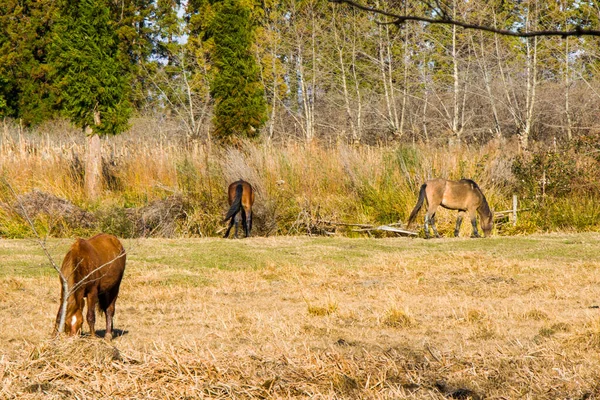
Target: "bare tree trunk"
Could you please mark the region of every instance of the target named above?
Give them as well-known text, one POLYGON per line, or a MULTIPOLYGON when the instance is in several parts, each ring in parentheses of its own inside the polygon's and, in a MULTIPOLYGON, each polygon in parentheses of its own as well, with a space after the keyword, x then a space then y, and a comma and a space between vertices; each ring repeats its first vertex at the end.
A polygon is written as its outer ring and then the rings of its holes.
MULTIPOLYGON (((91 200, 97 199, 100 193, 102 184, 101 179, 101 144, 99 135, 95 133, 91 126, 86 126, 85 131, 87 138, 87 151, 85 167, 85 174, 84 187, 87 198, 91 200)), ((99 111, 94 111, 94 122, 96 126, 101 124, 99 111)))
MULTIPOLYGON (((343 49, 338 43, 338 53, 342 83, 342 87, 347 117, 350 124, 353 139, 357 139, 357 133, 353 118, 353 113, 351 107, 348 90, 347 84, 346 71, 343 58, 343 49)), ((337 32, 335 33, 336 41, 338 41, 337 32)))
POLYGON ((276 62, 277 58, 276 59, 277 48, 274 46, 272 49, 272 72, 273 76, 272 87, 273 89, 271 105, 271 115, 268 128, 268 135, 269 139, 272 139, 274 135, 275 120, 277 107, 276 109, 278 98, 278 87, 276 62))
POLYGON ((565 77, 565 109, 567 137, 569 142, 572 140, 572 123, 570 115, 570 100, 569 96, 570 80, 569 76, 570 72, 569 65, 569 39, 567 36, 564 40, 565 44, 565 77))
MULTIPOLYGON (((451 50, 453 70, 453 104, 451 128, 452 132, 456 139, 456 144, 460 146, 462 143, 462 135, 464 127, 464 114, 466 98, 466 90, 463 90, 463 97, 461 101, 461 96, 458 53, 457 48, 457 27, 452 24, 452 46, 451 50)), ((456 2, 453 3, 453 18, 456 18, 456 2)))
POLYGON ((452 132, 456 137, 458 144, 460 144, 461 139, 458 131, 459 117, 459 103, 458 99, 459 95, 459 86, 458 63, 456 49, 456 26, 452 24, 452 52, 453 74, 453 104, 452 127, 452 132))
POLYGON ((313 119, 314 121, 313 110, 313 106, 311 103, 311 98, 305 76, 304 64, 303 58, 301 53, 302 49, 300 45, 298 47, 298 77, 301 90, 302 109, 304 114, 304 125, 303 129, 306 142, 311 142, 315 137, 313 119))
POLYGON ((384 91, 384 98, 388 115, 388 122, 393 131, 394 134, 398 134, 399 124, 399 120, 394 93, 393 82, 393 57, 391 49, 391 40, 389 34, 389 25, 382 26, 378 25, 379 35, 379 64, 384 91))
POLYGON ((316 19, 314 14, 314 10, 310 9, 310 16, 312 27, 310 30, 311 39, 310 40, 311 45, 310 52, 312 64, 312 75, 309 82, 307 82, 304 54, 304 37, 300 31, 303 27, 295 25, 296 45, 296 71, 299 88, 299 92, 302 111, 304 115, 304 122, 302 128, 306 142, 312 142, 315 136, 314 115, 315 90, 316 82, 316 19))
MULTIPOLYGON (((407 102, 408 94, 408 70, 409 62, 410 58, 408 52, 408 45, 409 37, 408 30, 409 24, 404 24, 404 30, 403 57, 404 61, 403 76, 403 81, 402 100, 400 116, 399 127, 399 137, 402 137, 404 134, 404 127, 405 123, 407 102)), ((405 14, 406 12, 406 3, 405 5, 405 14)))
POLYGON ((533 114, 536 98, 537 76, 537 36, 532 39, 527 39, 527 64, 526 68, 527 72, 526 81, 526 114, 523 128, 519 132, 519 141, 521 150, 526 151, 528 150, 529 141, 533 120, 533 114), (532 49, 531 40, 533 40, 533 47, 532 49))
POLYGON ((426 88, 425 90, 423 103, 422 122, 422 127, 425 139, 425 143, 429 144, 429 139, 427 123, 427 111, 429 100, 429 92, 426 88))
POLYGON ((352 58, 353 60, 352 69, 355 86, 356 95, 357 97, 356 118, 357 140, 361 141, 362 135, 362 100, 359 81, 356 70, 356 45, 354 40, 353 45, 353 49, 352 58))
POLYGON ((340 40, 337 27, 336 14, 334 10, 332 22, 334 33, 334 38, 335 44, 338 54, 338 58, 342 84, 342 89, 344 100, 344 104, 346 109, 347 119, 350 125, 353 141, 357 140, 358 137, 353 115, 348 88, 346 69, 344 59, 344 49, 343 40, 340 40))
MULTIPOLYGON (((485 87, 489 100, 492 111, 494 122, 494 130, 493 134, 498 138, 502 137, 502 133, 501 126, 499 120, 498 111, 495 97, 492 92, 490 75, 489 74, 485 60, 486 60, 484 47, 483 40, 483 34, 484 33, 480 32, 480 47, 481 51, 480 55, 476 57, 476 59, 483 74, 483 78, 485 87)), ((475 49, 475 44, 471 35, 471 41, 473 49, 475 49)))

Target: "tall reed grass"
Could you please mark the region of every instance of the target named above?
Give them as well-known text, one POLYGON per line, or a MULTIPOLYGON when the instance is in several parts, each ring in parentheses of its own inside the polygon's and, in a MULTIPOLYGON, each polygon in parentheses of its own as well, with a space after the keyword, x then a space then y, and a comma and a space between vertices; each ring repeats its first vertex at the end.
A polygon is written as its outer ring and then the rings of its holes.
MULTIPOLYGON (((0 174, 19 195, 36 189, 66 199, 83 209, 96 213, 100 221, 93 230, 103 229, 124 236, 132 236, 123 210, 146 206, 154 201, 178 194, 185 199, 185 215, 177 221, 177 236, 215 236, 224 228, 221 220, 227 207, 225 192, 228 183, 241 178, 251 182, 257 193, 255 208, 255 233, 263 235, 316 233, 313 227, 322 221, 381 224, 405 222, 416 201, 418 190, 424 180, 434 177, 454 179, 470 178, 478 182, 495 211, 510 208, 513 191, 518 189, 511 170, 516 153, 515 147, 505 143, 492 142, 482 146, 444 147, 433 148, 425 145, 360 146, 294 143, 248 142, 237 148, 225 148, 189 139, 173 124, 145 119, 136 120, 128 133, 102 139, 106 186, 100 198, 86 199, 82 185, 82 164, 85 154, 85 142, 82 134, 65 123, 52 123, 28 132, 5 121, 0 138, 0 174)), ((589 230, 598 228, 600 203, 592 197, 580 202, 574 195, 565 197, 541 210, 530 210, 521 214, 517 227, 505 226, 500 232, 509 233, 559 229, 589 230)), ((31 234, 23 219, 10 210, 15 207, 15 200, 4 186, 0 191, 4 206, 0 208, 0 235, 7 237, 23 237, 31 234)), ((79 226, 54 230, 52 218, 40 218, 35 221, 50 235, 63 236, 87 233, 79 226)), ((440 211, 437 216, 440 232, 448 234, 452 231, 456 212, 440 211)), ((470 226, 465 225, 465 235, 470 233, 470 226)))

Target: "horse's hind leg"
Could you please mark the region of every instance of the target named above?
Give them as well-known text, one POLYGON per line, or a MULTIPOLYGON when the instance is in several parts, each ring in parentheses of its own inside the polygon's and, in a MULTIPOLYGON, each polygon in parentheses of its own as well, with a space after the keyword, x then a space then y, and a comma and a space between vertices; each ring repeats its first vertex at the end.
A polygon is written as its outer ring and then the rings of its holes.
POLYGON ((106 321, 106 328, 105 339, 111 341, 113 336, 113 320, 115 312, 116 306, 116 301, 118 294, 118 288, 112 291, 110 295, 112 299, 109 304, 105 311, 106 321))
POLYGON ((230 219, 228 228, 225 233, 224 238, 228 238, 229 235, 232 227, 234 223, 234 216, 230 219))
POLYGON ((247 214, 246 224, 247 226, 247 237, 249 237, 251 232, 252 226, 252 212, 250 209, 247 214))
POLYGON ((476 213, 473 211, 474 212, 469 212, 470 220, 471 218, 472 230, 472 236, 470 237, 479 238, 480 236, 478 231, 477 224, 476 213))
POLYGON ((252 224, 252 211, 250 210, 244 210, 244 214, 243 215, 244 219, 244 223, 245 235, 247 237, 251 236, 250 235, 252 224))
POLYGON ((433 214, 430 219, 431 223, 431 226, 433 230, 434 234, 436 238, 440 238, 440 236, 437 230, 437 228, 435 222, 435 214, 433 214))
POLYGON ((425 237, 429 239, 429 227, 430 225, 432 229, 436 238, 440 237, 435 224, 435 216, 437 208, 437 206, 433 206, 429 205, 426 213, 425 220, 425 237))
POLYGON ((248 237, 249 233, 248 228, 247 214, 244 207, 243 207, 241 211, 242 227, 243 228, 245 237, 248 237))
POLYGON ((459 211, 456 222, 456 224, 454 232, 454 236, 457 237, 458 237, 462 223, 464 215, 464 212, 460 211, 459 211))
POLYGON ((239 221, 241 217, 241 213, 237 213, 234 218, 235 223, 234 236, 237 240, 238 237, 239 223, 239 221))
POLYGON ((425 238, 428 239, 430 238, 429 233, 429 228, 430 218, 428 213, 426 213, 425 217, 424 226, 424 230, 425 238))

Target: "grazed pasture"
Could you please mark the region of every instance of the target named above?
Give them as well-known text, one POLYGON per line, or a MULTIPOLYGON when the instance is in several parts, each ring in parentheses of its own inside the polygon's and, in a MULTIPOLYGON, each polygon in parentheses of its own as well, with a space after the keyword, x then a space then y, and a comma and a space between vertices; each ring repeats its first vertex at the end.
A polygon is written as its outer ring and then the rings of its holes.
MULTIPOLYGON (((58 306, 59 282, 36 243, 24 240, 0 240, 0 355, 1 399, 103 398, 385 398, 588 399, 600 397, 600 233, 585 233, 467 239, 367 239, 284 237, 237 240, 207 239, 149 239, 125 241, 129 254, 114 325, 120 335, 110 344, 89 338, 48 340, 58 306)), ((59 263, 72 240, 48 240, 49 247, 59 263)), ((102 335, 105 321, 101 317, 96 325, 102 335)))

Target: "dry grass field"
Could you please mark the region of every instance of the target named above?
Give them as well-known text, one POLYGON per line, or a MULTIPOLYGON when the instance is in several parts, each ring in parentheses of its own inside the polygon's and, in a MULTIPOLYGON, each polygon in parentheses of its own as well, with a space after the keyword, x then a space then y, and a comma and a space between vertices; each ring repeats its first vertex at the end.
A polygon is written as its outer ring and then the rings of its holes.
MULTIPOLYGON (((118 336, 110 343, 86 337, 54 340, 49 339, 58 306, 59 283, 38 245, 28 240, 0 240, 0 399, 106 399, 259 398, 468 399, 600 399, 600 233, 584 233, 466 239, 429 240, 396 238, 376 239, 281 237, 238 240, 206 239, 145 239, 124 241, 129 253, 126 273, 117 305, 115 324, 118 336)), ((47 244, 59 263, 72 240, 52 239, 47 244)), ((100 316, 96 326, 102 334, 105 320, 100 316)))

